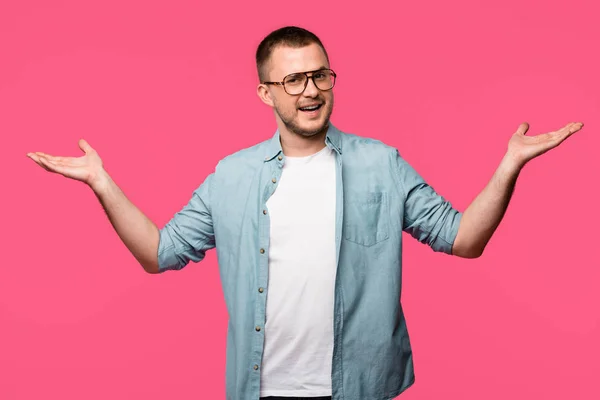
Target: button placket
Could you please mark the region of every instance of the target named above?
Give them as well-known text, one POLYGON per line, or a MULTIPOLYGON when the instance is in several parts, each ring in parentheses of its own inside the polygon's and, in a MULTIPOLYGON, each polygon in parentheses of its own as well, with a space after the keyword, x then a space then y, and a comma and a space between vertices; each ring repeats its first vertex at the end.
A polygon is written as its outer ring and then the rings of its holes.
MULTIPOLYGON (((265 219, 260 219, 260 231, 265 233, 269 231, 269 214, 267 206, 267 202, 269 198, 274 192, 276 189, 281 172, 282 166, 282 162, 283 156, 278 157, 277 167, 271 170, 272 171, 271 180, 271 184, 267 191, 266 196, 262 205, 262 215, 266 217, 265 219)), ((259 260, 261 270, 266 267, 267 275, 268 273, 268 257, 261 257, 267 255, 268 241, 268 237, 264 238, 261 237, 261 241, 264 240, 260 245, 265 246, 259 248, 260 257, 259 260)), ((261 296, 260 301, 260 311, 261 317, 256 319, 255 332, 259 333, 262 332, 261 321, 259 321, 266 312, 265 307, 266 309, 265 297, 261 296)), ((265 292, 266 288, 261 285, 258 289, 259 296, 265 292)), ((259 369, 259 364, 254 364, 253 368, 255 371, 259 369)), ((260 274, 260 280, 264 279, 262 271, 260 274)), ((259 338, 263 335, 257 335, 257 338, 259 338)), ((257 339, 261 343, 260 339, 257 339)))

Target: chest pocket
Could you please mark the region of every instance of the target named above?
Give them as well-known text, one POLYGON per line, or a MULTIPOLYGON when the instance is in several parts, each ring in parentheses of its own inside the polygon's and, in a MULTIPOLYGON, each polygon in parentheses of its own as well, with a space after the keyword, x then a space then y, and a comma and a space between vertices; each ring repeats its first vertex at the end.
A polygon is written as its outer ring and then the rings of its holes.
POLYGON ((344 222, 343 226, 345 239, 350 242, 365 246, 372 246, 389 238, 388 195, 384 192, 351 192, 346 194, 344 209, 344 222))

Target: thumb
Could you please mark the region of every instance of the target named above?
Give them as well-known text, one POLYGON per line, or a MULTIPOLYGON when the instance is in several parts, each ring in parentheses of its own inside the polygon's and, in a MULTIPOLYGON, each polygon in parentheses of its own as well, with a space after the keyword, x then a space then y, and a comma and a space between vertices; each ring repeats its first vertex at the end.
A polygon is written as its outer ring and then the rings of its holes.
POLYGON ((521 135, 525 135, 529 128, 529 124, 527 122, 523 122, 525 123, 520 124, 516 132, 516 134, 521 135))
POLYGON ((91 151, 93 151, 93 149, 84 139, 80 139, 78 143, 79 146, 82 151, 87 154, 88 153, 91 151))

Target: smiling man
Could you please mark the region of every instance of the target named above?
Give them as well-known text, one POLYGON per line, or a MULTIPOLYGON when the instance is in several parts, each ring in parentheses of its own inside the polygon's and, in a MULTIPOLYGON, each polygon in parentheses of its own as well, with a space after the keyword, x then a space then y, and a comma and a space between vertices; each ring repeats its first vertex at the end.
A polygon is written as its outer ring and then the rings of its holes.
POLYGON ((204 258, 207 250, 215 248, 229 317, 226 360, 226 395, 229 400, 283 399, 385 400, 396 397, 414 383, 413 357, 401 303, 403 230, 435 251, 466 258, 480 257, 504 215, 519 172, 531 159, 553 148, 582 127, 582 123, 571 123, 556 132, 527 137, 528 124, 521 124, 508 142, 507 152, 489 183, 463 213, 438 194, 401 156, 396 149, 379 141, 343 132, 330 123, 337 75, 331 68, 326 50, 316 35, 299 27, 284 27, 269 34, 259 45, 256 56, 259 79, 257 94, 274 112, 278 128, 270 139, 224 158, 193 194, 189 202, 161 230, 133 205, 104 169, 98 153, 83 139, 78 143, 85 154, 79 158, 55 157, 40 152, 27 154, 44 169, 87 183, 98 197, 119 237, 147 272, 154 273, 180 269, 204 258))

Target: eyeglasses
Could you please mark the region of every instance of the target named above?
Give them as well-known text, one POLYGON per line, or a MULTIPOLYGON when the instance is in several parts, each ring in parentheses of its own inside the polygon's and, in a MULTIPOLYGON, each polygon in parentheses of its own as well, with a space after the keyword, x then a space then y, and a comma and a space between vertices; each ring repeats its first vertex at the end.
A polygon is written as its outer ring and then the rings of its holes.
POLYGON ((314 84, 319 90, 326 91, 330 90, 335 86, 336 75, 334 71, 330 69, 319 69, 319 70, 290 74, 285 77, 282 82, 263 82, 263 84, 270 84, 282 86, 288 95, 298 95, 304 92, 307 86, 309 77, 311 78, 314 84), (313 74, 310 76, 307 74, 313 74))

